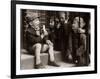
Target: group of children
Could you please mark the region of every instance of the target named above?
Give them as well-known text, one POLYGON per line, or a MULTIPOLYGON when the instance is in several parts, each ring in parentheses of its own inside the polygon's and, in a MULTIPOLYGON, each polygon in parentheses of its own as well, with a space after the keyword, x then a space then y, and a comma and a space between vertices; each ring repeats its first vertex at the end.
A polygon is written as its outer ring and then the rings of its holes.
POLYGON ((45 68, 45 67, 42 63, 40 57, 41 52, 46 52, 46 50, 49 54, 49 60, 48 65, 59 67, 60 66, 55 60, 54 53, 55 45, 57 44, 57 40, 59 42, 61 43, 59 43, 62 49, 60 50, 65 53, 63 54, 65 55, 62 55, 67 57, 67 59, 72 60, 72 62, 78 65, 84 66, 82 65, 86 65, 90 64, 85 62, 87 61, 86 54, 87 56, 86 51, 86 29, 84 29, 84 27, 86 24, 83 18, 79 16, 74 17, 73 21, 71 24, 69 17, 68 18, 69 14, 68 12, 66 17, 64 12, 60 12, 62 13, 59 13, 59 18, 53 19, 50 20, 50 24, 49 24, 51 29, 50 31, 52 32, 48 32, 45 25, 42 25, 41 27, 39 17, 35 16, 34 17, 36 18, 34 18, 28 22, 28 27, 26 33, 26 38, 28 46, 28 49, 32 51, 35 55, 35 68, 37 69, 41 68, 45 68), (60 35, 60 39, 59 37, 60 35))

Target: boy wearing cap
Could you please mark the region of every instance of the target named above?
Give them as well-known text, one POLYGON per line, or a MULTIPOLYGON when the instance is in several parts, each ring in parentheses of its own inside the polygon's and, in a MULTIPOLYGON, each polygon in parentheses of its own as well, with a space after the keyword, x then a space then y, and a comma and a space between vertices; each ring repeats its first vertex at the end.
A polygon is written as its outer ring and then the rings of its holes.
POLYGON ((42 64, 40 57, 40 53, 43 52, 44 52, 48 50, 49 55, 50 59, 50 63, 49 61, 48 65, 59 67, 59 65, 55 62, 54 53, 53 47, 53 43, 49 40, 48 33, 45 28, 45 25, 43 25, 41 29, 40 24, 40 22, 38 17, 29 22, 29 26, 27 32, 27 36, 26 34, 27 38, 27 42, 29 46, 28 46, 31 51, 32 49, 32 53, 34 50, 35 54, 35 60, 36 58, 35 64, 35 68, 37 69, 41 68, 45 68, 44 67, 42 64))

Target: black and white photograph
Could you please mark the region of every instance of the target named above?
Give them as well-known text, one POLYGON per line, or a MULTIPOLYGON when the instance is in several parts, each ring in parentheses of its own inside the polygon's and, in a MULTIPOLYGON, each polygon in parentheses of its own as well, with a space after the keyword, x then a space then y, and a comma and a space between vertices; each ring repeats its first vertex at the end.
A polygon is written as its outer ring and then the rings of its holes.
POLYGON ((60 11, 49 11, 43 10, 25 9, 21 9, 21 48, 21 53, 20 51, 21 57, 21 66, 20 64, 21 69, 42 69, 42 68, 46 69, 50 68, 71 67, 75 67, 80 66, 78 67, 85 66, 89 66, 91 62, 90 59, 91 54, 90 49, 90 34, 91 36, 90 27, 90 13, 88 12, 78 12, 60 11))
POLYGON ((67 75, 72 73, 73 74, 84 73, 82 74, 89 73, 96 73, 96 47, 95 49, 96 41, 95 43, 96 37, 96 33, 95 35, 96 27, 96 10, 95 6, 86 7, 85 5, 81 6, 76 5, 76 7, 71 6, 73 5, 61 4, 57 4, 57 6, 56 6, 49 4, 43 3, 39 4, 38 1, 35 5, 35 2, 34 2, 29 5, 25 3, 24 4, 24 5, 19 2, 19 3, 20 4, 16 3, 15 22, 17 24, 12 24, 16 26, 15 29, 16 29, 15 33, 16 39, 16 44, 15 48, 16 54, 15 60, 16 70, 16 76, 17 74, 20 78, 20 75, 30 75, 34 77, 35 75, 39 76, 37 75, 44 76, 41 74, 51 74, 52 77, 55 73, 59 75, 63 75, 61 74, 67 75))

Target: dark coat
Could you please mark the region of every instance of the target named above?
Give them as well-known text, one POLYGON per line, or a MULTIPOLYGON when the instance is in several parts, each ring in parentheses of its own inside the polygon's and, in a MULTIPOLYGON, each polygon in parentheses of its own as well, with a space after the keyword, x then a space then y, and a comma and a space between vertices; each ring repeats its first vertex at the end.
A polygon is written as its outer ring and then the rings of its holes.
POLYGON ((26 32, 26 34, 27 46, 30 47, 37 43, 41 43, 41 44, 46 42, 46 41, 48 38, 48 36, 45 36, 42 40, 41 36, 36 35, 36 30, 34 28, 30 27, 29 27, 26 32))

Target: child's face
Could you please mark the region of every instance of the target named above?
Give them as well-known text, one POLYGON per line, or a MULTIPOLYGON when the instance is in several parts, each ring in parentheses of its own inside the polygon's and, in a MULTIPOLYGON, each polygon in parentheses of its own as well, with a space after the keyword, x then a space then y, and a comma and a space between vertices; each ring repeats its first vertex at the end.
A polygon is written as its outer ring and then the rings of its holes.
POLYGON ((50 27, 54 27, 54 19, 50 19, 50 27))
POLYGON ((59 16, 60 18, 60 22, 62 22, 62 24, 65 20, 65 12, 61 12, 59 16))
POLYGON ((60 21, 63 22, 65 21, 65 17, 60 17, 60 21))
POLYGON ((34 20, 30 22, 30 25, 34 28, 39 27, 40 23, 39 18, 38 18, 34 19, 34 20))
POLYGON ((77 30, 79 28, 79 24, 77 20, 78 19, 74 19, 72 26, 73 31, 74 30, 77 30))
POLYGON ((85 26, 85 22, 84 22, 83 18, 79 17, 81 18, 77 17, 75 17, 74 21, 73 19, 72 29, 75 30, 73 29, 83 28, 85 26))
POLYGON ((85 26, 85 22, 84 22, 83 18, 80 18, 80 28, 83 28, 85 26))

